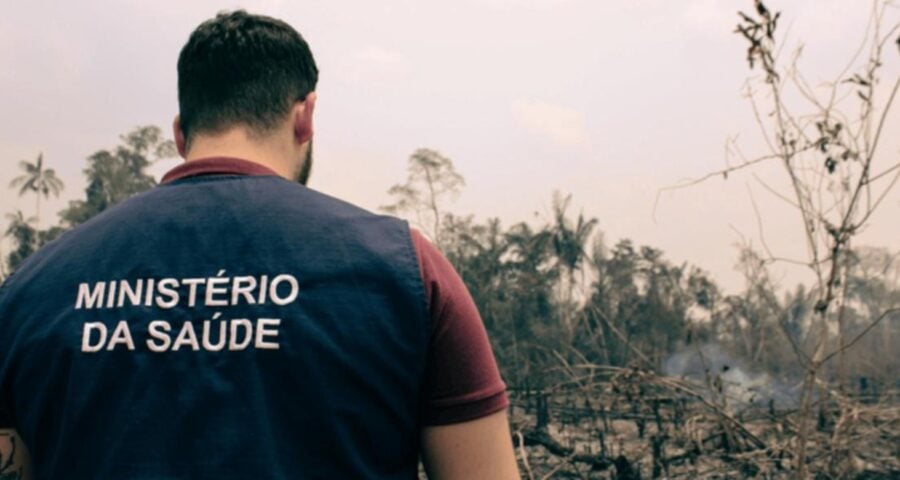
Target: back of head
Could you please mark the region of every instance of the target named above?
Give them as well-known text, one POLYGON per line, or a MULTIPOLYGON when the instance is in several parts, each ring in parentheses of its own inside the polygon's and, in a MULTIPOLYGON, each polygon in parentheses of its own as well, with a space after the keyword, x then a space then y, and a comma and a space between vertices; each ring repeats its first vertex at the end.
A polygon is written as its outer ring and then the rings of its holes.
POLYGON ((236 126, 244 127, 248 132, 257 136, 264 136, 276 127, 288 114, 293 103, 304 99, 316 87, 318 70, 307 43, 295 29, 281 20, 239 10, 229 13, 221 13, 197 27, 181 51, 178 61, 178 91, 181 127, 188 147, 197 133, 216 134, 236 126))

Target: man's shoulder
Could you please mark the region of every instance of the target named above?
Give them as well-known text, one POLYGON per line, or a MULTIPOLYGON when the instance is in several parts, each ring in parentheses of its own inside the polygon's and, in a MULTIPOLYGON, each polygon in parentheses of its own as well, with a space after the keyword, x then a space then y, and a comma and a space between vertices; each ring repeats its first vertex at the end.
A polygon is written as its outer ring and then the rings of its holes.
POLYGON ((232 205, 244 209, 265 209, 272 212, 287 213, 293 212, 326 214, 394 218, 374 212, 353 203, 295 182, 274 176, 242 176, 188 178, 156 187, 159 197, 170 197, 172 209, 180 201, 196 204, 208 203, 212 206, 221 206, 220 200, 229 199, 235 201, 232 205))
POLYGON ((219 229, 234 230, 229 222, 241 222, 241 230, 273 229, 299 235, 312 228, 321 227, 344 240, 355 237, 365 244, 380 243, 377 237, 387 233, 392 238, 404 237, 402 241, 412 247, 409 224, 399 218, 373 212, 349 202, 278 177, 236 176, 227 179, 197 178, 160 185, 122 201, 69 230, 31 255, 4 284, 18 282, 17 278, 42 276, 56 268, 90 268, 82 262, 122 252, 119 244, 145 242, 163 239, 184 228, 197 228, 201 224, 212 231, 219 229))
POLYGON ((62 232, 58 237, 39 248, 25 259, 0 285, 0 294, 33 282, 37 279, 52 279, 54 268, 66 269, 79 264, 82 250, 100 242, 102 237, 110 235, 111 228, 118 228, 121 234, 123 226, 116 218, 134 218, 129 212, 142 205, 142 199, 153 195, 154 188, 129 198, 95 215, 84 222, 62 232))
POLYGON ((408 225, 405 221, 392 216, 371 211, 363 207, 331 195, 279 177, 271 176, 237 176, 213 176, 194 177, 160 185, 129 198, 109 208, 65 234, 67 241, 76 242, 106 229, 121 231, 122 227, 134 223, 136 227, 183 221, 190 222, 202 217, 214 221, 235 218, 216 214, 227 212, 246 215, 248 219, 274 221, 285 215, 292 217, 312 214, 318 219, 333 217, 337 221, 352 218, 368 217, 408 225))

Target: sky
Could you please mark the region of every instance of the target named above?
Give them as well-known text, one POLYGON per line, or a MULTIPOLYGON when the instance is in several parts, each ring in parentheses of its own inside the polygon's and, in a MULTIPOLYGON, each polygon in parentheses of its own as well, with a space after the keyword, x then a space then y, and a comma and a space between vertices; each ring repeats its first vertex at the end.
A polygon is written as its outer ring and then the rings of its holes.
MULTIPOLYGON (((293 24, 309 42, 320 70, 316 116, 315 164, 309 186, 374 211, 389 201, 388 188, 405 180, 407 157, 419 147, 433 148, 451 159, 467 183, 460 197, 448 207, 456 213, 499 218, 506 224, 549 219, 554 191, 573 195, 571 212, 597 218, 607 244, 623 238, 659 248, 675 263, 689 262, 710 272, 729 292, 744 285, 734 266, 739 241, 768 245, 775 255, 803 259, 802 225, 795 211, 763 188, 757 177, 780 189, 783 172, 776 164, 762 166, 754 172, 714 178, 689 188, 659 193, 662 189, 725 167, 725 142, 732 137, 749 157, 767 153, 743 85, 755 73, 747 69, 744 41, 733 33, 738 9, 749 9, 751 0, 460 0, 441 2, 427 0, 196 1, 187 2, 87 1, 75 2, 35 1, 11 3, 0 20, 0 188, 16 174, 19 160, 36 158, 39 151, 66 183, 64 194, 42 206, 44 227, 68 201, 83 196, 85 159, 95 151, 117 145, 119 135, 139 125, 158 125, 168 132, 177 109, 176 58, 192 29, 218 11, 239 8, 275 16, 293 24)), ((804 45, 798 65, 816 85, 835 79, 863 38, 872 3, 864 0, 769 0, 770 8, 783 11, 782 37, 786 55, 804 45)), ((896 248, 900 245, 900 187, 889 195, 860 237, 861 244, 896 248)), ((890 165, 900 159, 900 105, 888 117, 879 165, 890 165)), ((0 189, 0 212, 34 212, 34 199, 0 189)), ((900 54, 888 48, 883 77, 891 81, 900 75, 900 54)), ((788 266, 776 268, 776 279, 787 286, 808 278, 788 266)), ((158 177, 181 160, 162 160, 151 170, 158 177)), ((900 22, 900 4, 888 8, 887 24, 900 22)))

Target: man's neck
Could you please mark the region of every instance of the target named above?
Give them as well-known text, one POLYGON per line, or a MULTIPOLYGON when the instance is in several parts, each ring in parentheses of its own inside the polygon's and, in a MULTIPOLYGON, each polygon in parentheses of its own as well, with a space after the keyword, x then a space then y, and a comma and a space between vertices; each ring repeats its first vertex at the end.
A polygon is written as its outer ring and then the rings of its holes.
POLYGON ((194 139, 184 159, 188 162, 200 159, 214 157, 228 157, 239 158, 264 165, 283 177, 292 180, 297 177, 296 167, 292 167, 289 162, 285 160, 285 153, 271 142, 263 142, 255 141, 247 136, 241 129, 232 129, 222 134, 211 136, 198 135, 194 139))

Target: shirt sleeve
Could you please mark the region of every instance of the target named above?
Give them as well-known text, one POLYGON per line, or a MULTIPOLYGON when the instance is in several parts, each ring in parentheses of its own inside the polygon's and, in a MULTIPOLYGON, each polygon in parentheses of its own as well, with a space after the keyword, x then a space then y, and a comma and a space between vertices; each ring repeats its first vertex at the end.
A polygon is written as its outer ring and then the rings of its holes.
POLYGON ((448 260, 419 232, 413 229, 411 233, 418 259, 431 319, 431 333, 423 387, 423 425, 439 425, 457 423, 477 419, 507 408, 509 403, 505 384, 501 378, 484 325, 474 302, 463 281, 448 260))

